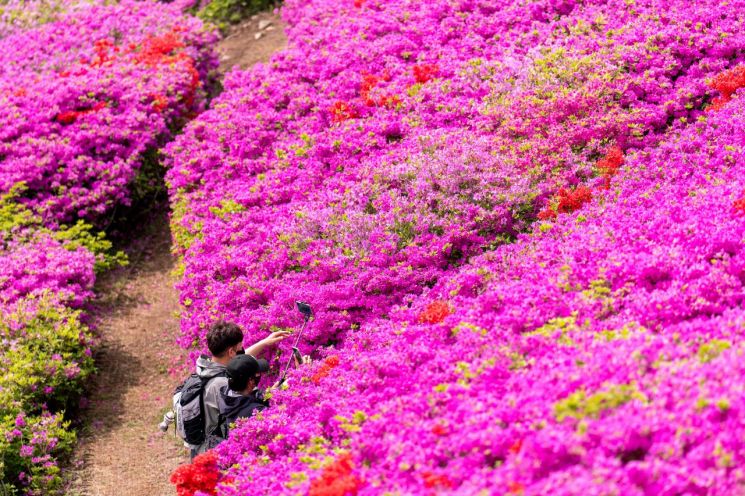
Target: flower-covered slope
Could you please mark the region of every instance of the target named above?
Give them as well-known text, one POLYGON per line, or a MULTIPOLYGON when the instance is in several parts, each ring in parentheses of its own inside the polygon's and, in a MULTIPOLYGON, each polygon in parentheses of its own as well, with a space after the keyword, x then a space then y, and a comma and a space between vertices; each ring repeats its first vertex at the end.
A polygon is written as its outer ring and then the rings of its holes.
POLYGON ((290 48, 262 69, 230 73, 223 96, 170 147, 175 229, 183 258, 184 345, 202 348, 205 329, 216 317, 237 320, 253 340, 271 326, 294 326, 293 300, 308 299, 317 311, 302 346, 319 360, 292 375, 289 389, 273 394, 273 408, 238 426, 217 450, 225 474, 217 494, 434 494, 736 494, 743 491, 742 397, 743 260, 745 189, 742 79, 745 48, 739 2, 570 1, 532 2, 315 2, 289 2, 290 48))
POLYGON ((270 325, 292 325, 292 301, 303 297, 316 303, 318 319, 309 333, 310 345, 339 342, 347 330, 388 313, 392 306, 406 302, 475 255, 512 240, 538 218, 548 219, 575 209, 605 187, 622 162, 626 149, 653 146, 667 129, 694 121, 714 94, 705 80, 733 66, 743 47, 742 23, 731 4, 681 2, 668 7, 656 2, 504 2, 499 5, 471 2, 341 2, 289 2, 284 11, 290 24, 290 47, 265 67, 228 73, 223 96, 169 147, 172 165, 168 178, 174 200, 174 230, 184 258, 184 346, 201 345, 206 326, 219 314, 241 322, 255 338, 270 325))
POLYGON ((738 468, 745 460, 742 438, 743 343, 745 266, 742 259, 745 140, 743 99, 736 99, 714 115, 710 114, 651 153, 633 152, 606 197, 528 236, 476 259, 458 275, 437 286, 411 309, 401 309, 388 321, 352 335, 343 349, 326 352, 326 359, 293 377, 291 388, 274 395, 275 408, 237 428, 219 450, 230 481, 218 493, 239 494, 250 491, 323 494, 378 494, 385 490, 407 494, 455 490, 463 495, 495 490, 499 494, 737 494, 745 483, 738 468))
POLYGON ((651 153, 633 152, 606 197, 532 234, 473 260, 466 269, 434 289, 410 309, 402 309, 367 332, 354 333, 343 349, 326 352, 326 359, 293 377, 295 384, 274 396, 277 407, 242 425, 219 450, 233 480, 221 493, 239 494, 248 487, 290 492, 323 477, 324 465, 344 452, 351 454, 359 491, 376 495, 382 488, 408 494, 440 488, 471 494, 487 489, 503 494, 702 494, 737 494, 745 483, 739 470, 745 456, 742 434, 743 346, 745 263, 743 258, 745 175, 744 100, 737 98, 715 114, 710 114, 651 153))

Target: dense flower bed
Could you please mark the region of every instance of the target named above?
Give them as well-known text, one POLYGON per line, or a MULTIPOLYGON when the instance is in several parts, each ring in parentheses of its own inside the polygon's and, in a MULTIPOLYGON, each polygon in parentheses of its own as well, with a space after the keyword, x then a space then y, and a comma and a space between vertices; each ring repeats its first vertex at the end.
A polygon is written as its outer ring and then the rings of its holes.
POLYGON ((121 255, 111 253, 111 244, 92 227, 115 205, 129 201, 129 188, 147 154, 168 139, 184 120, 203 108, 203 86, 217 62, 210 46, 216 35, 204 29, 200 21, 182 15, 176 7, 150 2, 4 2, 0 19, 0 493, 13 488, 25 494, 59 494, 65 485, 57 460, 71 451, 76 436, 63 414, 76 403, 84 383, 93 370, 92 351, 93 338, 85 312, 97 273, 123 261, 121 255))
POLYGON ((470 265, 409 308, 397 310, 389 322, 377 322, 373 332, 355 332, 343 349, 331 351, 325 361, 294 377, 296 383, 273 398, 280 407, 242 425, 218 451, 233 480, 220 494, 233 494, 266 489, 266 493, 313 487, 332 459, 350 454, 359 493, 377 494, 383 488, 407 494, 452 489, 470 495, 486 488, 500 494, 737 494, 745 483, 738 468, 745 460, 745 446, 742 442, 743 308, 742 202, 745 174, 738 166, 745 158, 744 106, 741 97, 650 153, 633 152, 610 191, 613 195, 539 229, 513 244, 473 259, 470 265))
POLYGON ((309 334, 309 345, 332 343, 343 338, 345 331, 388 313, 392 305, 405 303, 476 254, 513 240, 535 220, 574 210, 607 184, 622 162, 626 149, 652 147, 666 130, 695 120, 714 93, 705 80, 732 66, 743 42, 737 16, 721 16, 717 4, 681 3, 661 17, 659 5, 593 2, 578 7, 572 2, 506 3, 498 9, 476 4, 406 3, 343 3, 343 16, 326 2, 303 2, 286 6, 291 46, 269 65, 249 72, 234 71, 225 78, 226 93, 169 148, 173 167, 168 176, 174 201, 174 232, 186 258, 183 303, 187 308, 183 345, 198 344, 215 313, 239 320, 254 337, 269 325, 292 325, 292 300, 305 297, 317 303, 318 319, 309 334))
POLYGON ((292 376, 290 389, 274 394, 274 408, 240 425, 217 450, 226 475, 217 493, 420 494, 454 491, 465 494, 731 494, 743 491, 742 375, 743 227, 745 138, 741 84, 745 47, 740 1, 672 1, 395 2, 316 0, 285 5, 291 47, 265 67, 228 74, 225 93, 169 147, 175 230, 183 259, 183 345, 201 350, 206 327, 217 317, 236 320, 254 340, 272 327, 297 324, 292 301, 307 298, 317 311, 302 348, 316 353, 317 364, 292 376))
POLYGON ((114 5, 71 3, 66 12, 53 14, 53 20, 32 28, 17 27, 0 40, 0 154, 0 192, 5 192, 19 182, 25 182, 29 193, 23 202, 43 214, 48 222, 66 222, 77 217, 96 221, 116 204, 128 202, 130 186, 147 150, 158 146, 178 125, 203 107, 202 83, 216 66, 216 58, 208 47, 216 38, 214 33, 205 30, 197 19, 183 16, 175 8, 149 2, 125 1, 114 5))
POLYGON ((110 243, 90 233, 90 226, 79 225, 54 231, 43 227, 41 217, 34 215, 16 201, 18 192, 0 197, 0 473, 3 482, 24 487, 30 494, 49 494, 61 488, 62 481, 55 457, 69 452, 75 437, 62 413, 78 395, 85 380, 93 370, 91 347, 92 337, 81 313, 83 305, 92 295, 96 266, 103 268, 117 261, 109 256, 110 243))

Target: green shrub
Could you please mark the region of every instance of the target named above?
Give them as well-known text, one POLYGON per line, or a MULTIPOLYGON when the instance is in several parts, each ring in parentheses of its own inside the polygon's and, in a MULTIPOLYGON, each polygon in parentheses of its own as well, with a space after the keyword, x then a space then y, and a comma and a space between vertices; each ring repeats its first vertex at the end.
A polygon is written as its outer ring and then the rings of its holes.
POLYGON ((224 32, 229 25, 239 22, 251 14, 274 7, 278 2, 270 0, 212 0, 207 5, 197 12, 197 16, 204 20, 215 24, 224 32))
POLYGON ((21 301, 14 313, 3 315, 0 325, 0 480, 25 488, 31 494, 56 494, 61 490, 63 481, 56 460, 69 454, 75 441, 75 434, 62 414, 67 406, 79 396, 85 381, 95 369, 89 346, 92 339, 90 331, 80 320, 80 311, 53 305, 54 295, 21 301))
POLYGON ((119 266, 123 266, 128 263, 126 255, 122 252, 112 250, 113 245, 105 236, 104 232, 94 232, 93 226, 81 220, 70 226, 62 225, 54 229, 44 227, 41 218, 16 200, 21 196, 27 187, 22 183, 18 183, 11 188, 10 192, 0 196, 0 242, 6 242, 12 239, 16 242, 31 241, 39 236, 50 236, 58 241, 67 249, 73 251, 83 247, 95 255, 96 259, 94 268, 97 273, 119 266))

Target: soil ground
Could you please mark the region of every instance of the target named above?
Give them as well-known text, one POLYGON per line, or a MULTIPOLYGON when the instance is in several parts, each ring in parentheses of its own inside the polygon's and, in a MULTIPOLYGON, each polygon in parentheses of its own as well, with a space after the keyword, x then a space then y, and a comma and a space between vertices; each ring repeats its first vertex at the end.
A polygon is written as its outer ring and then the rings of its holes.
MULTIPOLYGON (((168 478, 175 468, 189 459, 186 451, 173 435, 173 425, 164 436, 157 427, 169 405, 171 393, 184 371, 174 375, 168 370, 184 362, 184 352, 173 343, 179 327, 178 293, 174 287, 176 280, 172 273, 176 263, 171 253, 171 239, 166 206, 132 232, 133 238, 125 248, 131 265, 104 275, 97 283, 97 300, 94 311, 101 342, 95 357, 99 371, 89 387, 89 405, 80 412, 79 444, 72 462, 72 473, 68 496, 171 496, 176 493, 168 478)), ((282 23, 276 14, 267 12, 253 16, 231 30, 218 47, 222 73, 237 65, 245 69, 258 62, 266 62, 273 53, 286 45, 282 23), (257 39, 257 31, 263 34, 257 39)))
POLYGON ((278 15, 272 12, 262 12, 233 27, 217 47, 220 53, 220 70, 224 73, 236 65, 245 69, 259 62, 267 62, 272 54, 286 46, 286 39, 282 22, 278 15), (259 26, 267 23, 270 25, 259 31, 259 26), (256 34, 260 32, 260 37, 256 40, 256 34))

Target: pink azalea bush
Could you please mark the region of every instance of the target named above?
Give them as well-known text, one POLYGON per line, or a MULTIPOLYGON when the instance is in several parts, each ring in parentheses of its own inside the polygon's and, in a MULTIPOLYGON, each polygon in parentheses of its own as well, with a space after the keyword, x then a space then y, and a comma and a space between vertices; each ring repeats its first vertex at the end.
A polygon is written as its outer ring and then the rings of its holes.
POLYGON ((145 152, 158 147, 186 119, 203 108, 202 83, 210 77, 218 62, 208 46, 216 40, 216 34, 203 28, 200 20, 182 15, 174 7, 146 2, 122 2, 114 5, 72 3, 69 11, 57 15, 54 20, 30 29, 18 28, 0 40, 0 157, 0 192, 7 192, 17 183, 24 182, 29 192, 23 203, 43 214, 48 222, 67 222, 76 218, 97 220, 115 205, 129 201, 129 187, 142 163, 145 152))
POLYGON ((93 370, 92 350, 93 337, 81 312, 92 295, 96 267, 106 267, 120 259, 109 255, 110 243, 93 235, 82 224, 72 228, 54 230, 43 228, 41 217, 34 215, 16 201, 18 192, 0 197, 0 472, 3 482, 23 487, 28 494, 49 494, 60 489, 63 481, 55 457, 71 451, 75 436, 61 413, 79 396, 84 382, 93 370))
POLYGON ((506 3, 499 9, 473 4, 343 3, 343 16, 326 3, 308 2, 285 6, 292 46, 267 66, 227 74, 224 95, 168 148, 172 167, 168 176, 174 203, 174 232, 185 260, 181 302, 187 307, 182 345, 201 345, 205 328, 218 313, 240 321, 254 338, 271 324, 282 327, 293 324, 292 301, 297 298, 314 299, 319 310, 308 347, 342 341, 348 330, 387 313, 392 306, 407 302, 475 255, 512 241, 538 218, 573 210, 602 189, 619 165, 613 158, 628 149, 654 146, 668 129, 694 121, 714 94, 705 81, 731 66, 743 41, 736 15, 722 18, 714 6, 681 4, 657 21, 658 7, 597 2, 576 5, 572 2, 506 3), (716 21, 716 29, 697 29, 693 19, 716 21), (639 16, 651 18, 645 23, 631 22, 639 16))
POLYGON ((290 387, 272 395, 273 408, 238 424, 217 451, 225 474, 217 494, 434 494, 735 494, 743 488, 742 309, 744 276, 741 255, 745 201, 743 107, 739 82, 745 55, 741 2, 634 1, 402 2, 313 0, 285 4, 291 44, 268 65, 228 74, 224 93, 168 147, 174 230, 183 262, 181 345, 203 350, 206 329, 217 317, 238 321, 252 341, 273 328, 297 325, 293 300, 308 299, 317 312, 301 346, 318 360, 290 376, 290 387))
POLYGON ((23 494, 38 495, 58 494, 64 491, 64 477, 57 462, 72 450, 76 435, 64 413, 77 401, 93 369, 92 350, 94 340, 86 310, 92 296, 96 273, 124 262, 122 254, 111 254, 111 243, 93 229, 116 204, 126 204, 140 167, 189 118, 204 108, 205 83, 210 82, 217 61, 211 46, 217 36, 196 19, 182 15, 176 7, 150 2, 10 2, 3 4, 0 31, 0 492, 13 489, 23 494))

